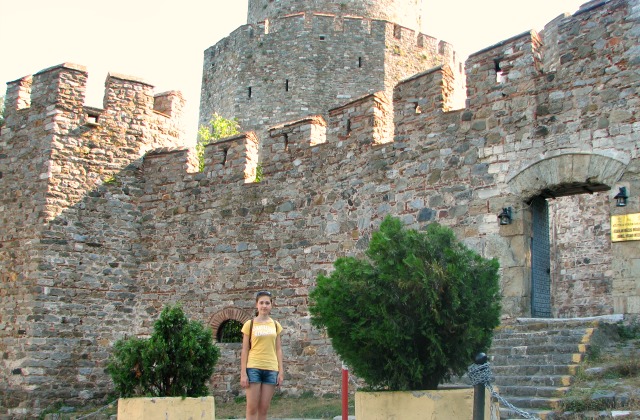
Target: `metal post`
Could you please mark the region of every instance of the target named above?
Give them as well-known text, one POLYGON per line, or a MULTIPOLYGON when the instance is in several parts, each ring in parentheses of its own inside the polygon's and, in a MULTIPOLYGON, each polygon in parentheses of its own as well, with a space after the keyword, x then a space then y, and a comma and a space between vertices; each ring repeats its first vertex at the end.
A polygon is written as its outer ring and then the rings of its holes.
MULTIPOLYGON (((484 420, 485 404, 485 383, 481 383, 474 385, 474 393, 473 416, 473 420, 484 420)), ((478 365, 482 365, 486 363, 488 359, 485 353, 478 353, 475 357, 474 362, 478 365)))
POLYGON ((342 420, 348 420, 348 368, 343 362, 342 367, 342 420))

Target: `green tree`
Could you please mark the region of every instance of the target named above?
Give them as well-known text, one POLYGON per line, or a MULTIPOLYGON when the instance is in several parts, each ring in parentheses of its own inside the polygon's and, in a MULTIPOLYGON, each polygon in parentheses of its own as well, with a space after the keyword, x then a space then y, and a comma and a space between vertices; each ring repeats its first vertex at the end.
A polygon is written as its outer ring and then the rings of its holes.
POLYGON ((4 96, 0 96, 0 127, 4 125, 5 119, 4 120, 5 102, 5 98, 4 96))
POLYGON ((114 346, 114 350, 107 367, 107 371, 112 377, 117 392, 123 397, 141 396, 156 397, 171 396, 196 397, 208 395, 209 391, 207 385, 220 354, 219 350, 213 343, 211 330, 203 326, 200 322, 188 320, 180 305, 166 307, 154 325, 154 331, 149 339, 130 338, 117 341, 114 346))
POLYGON ((196 146, 196 150, 199 161, 199 169, 201 172, 204 168, 204 149, 206 145, 219 140, 239 133, 240 127, 238 121, 235 119, 227 119, 216 113, 213 113, 208 125, 201 125, 198 134, 198 140, 196 146))
POLYGON ((474 354, 489 349, 494 328, 498 326, 500 314, 499 268, 498 261, 485 259, 456 240, 453 230, 435 223, 428 225, 425 232, 404 228, 399 219, 388 216, 372 236, 365 259, 350 257, 338 258, 334 264, 335 270, 328 276, 318 275, 317 286, 310 294, 311 323, 317 328, 325 328, 336 352, 355 374, 365 380, 373 389, 404 390, 434 389, 453 375, 462 375, 472 362, 474 354))

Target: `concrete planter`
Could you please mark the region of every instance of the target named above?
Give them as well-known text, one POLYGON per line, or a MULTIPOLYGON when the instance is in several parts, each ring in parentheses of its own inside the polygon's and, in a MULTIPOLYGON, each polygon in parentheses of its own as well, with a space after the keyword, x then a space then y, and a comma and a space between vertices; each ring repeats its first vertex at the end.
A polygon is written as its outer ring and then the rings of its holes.
POLYGON ((117 420, 179 420, 190 419, 195 420, 200 419, 215 420, 215 405, 213 396, 190 398, 173 397, 151 398, 119 398, 118 405, 117 420))
MULTIPOLYGON (((449 389, 417 391, 385 392, 356 392, 355 399, 355 419, 378 420, 393 420, 397 419, 408 420, 442 419, 473 420, 473 408, 474 392, 473 388, 456 388, 449 389)), ((485 392, 485 419, 490 419, 490 401, 489 392, 485 392)))

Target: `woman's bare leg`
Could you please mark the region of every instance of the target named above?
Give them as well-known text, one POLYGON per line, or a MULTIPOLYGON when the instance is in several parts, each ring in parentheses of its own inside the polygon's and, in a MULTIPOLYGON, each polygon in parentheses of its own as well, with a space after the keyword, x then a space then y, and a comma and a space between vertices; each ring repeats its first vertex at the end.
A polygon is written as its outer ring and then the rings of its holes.
POLYGON ((271 403, 272 398, 275 392, 275 385, 262 384, 259 401, 258 414, 257 420, 267 420, 267 413, 271 403))
POLYGON ((248 388, 246 390, 246 420, 259 420, 259 408, 261 399, 262 391, 262 383, 250 383, 248 388))

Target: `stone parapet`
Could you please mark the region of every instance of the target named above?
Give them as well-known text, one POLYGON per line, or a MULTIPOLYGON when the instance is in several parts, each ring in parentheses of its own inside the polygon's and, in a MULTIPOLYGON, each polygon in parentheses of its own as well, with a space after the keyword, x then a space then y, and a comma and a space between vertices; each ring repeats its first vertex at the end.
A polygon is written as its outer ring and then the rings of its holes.
POLYGON ((305 12, 318 12, 329 15, 350 16, 364 16, 370 19, 380 19, 398 23, 411 28, 419 30, 422 26, 422 17, 425 12, 425 6, 420 6, 411 0, 366 0, 348 3, 330 0, 281 0, 276 2, 265 0, 250 0, 248 10, 248 23, 256 23, 268 21, 294 14, 305 12))

